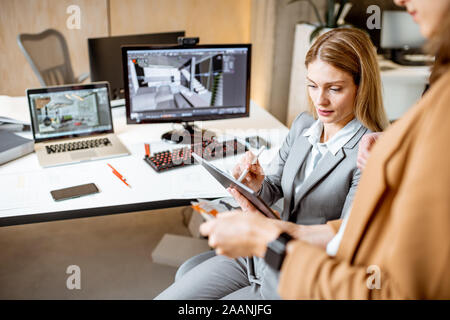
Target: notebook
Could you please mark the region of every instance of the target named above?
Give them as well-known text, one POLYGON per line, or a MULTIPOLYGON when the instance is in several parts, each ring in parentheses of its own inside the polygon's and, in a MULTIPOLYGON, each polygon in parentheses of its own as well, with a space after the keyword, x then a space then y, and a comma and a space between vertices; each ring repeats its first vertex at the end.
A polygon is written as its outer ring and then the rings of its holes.
POLYGON ((0 165, 7 162, 15 159, 34 151, 34 144, 33 140, 27 139, 20 136, 12 132, 4 130, 0 130, 0 165))

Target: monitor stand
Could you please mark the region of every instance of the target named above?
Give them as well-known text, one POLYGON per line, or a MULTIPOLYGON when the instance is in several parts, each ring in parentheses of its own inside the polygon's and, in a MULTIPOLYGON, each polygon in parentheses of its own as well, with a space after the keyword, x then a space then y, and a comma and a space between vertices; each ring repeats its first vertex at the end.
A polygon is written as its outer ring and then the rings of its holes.
POLYGON ((162 140, 170 143, 181 144, 191 144, 205 140, 210 140, 216 136, 213 132, 203 129, 201 129, 194 125, 185 122, 181 124, 183 125, 183 129, 175 129, 164 133, 161 137, 162 140))

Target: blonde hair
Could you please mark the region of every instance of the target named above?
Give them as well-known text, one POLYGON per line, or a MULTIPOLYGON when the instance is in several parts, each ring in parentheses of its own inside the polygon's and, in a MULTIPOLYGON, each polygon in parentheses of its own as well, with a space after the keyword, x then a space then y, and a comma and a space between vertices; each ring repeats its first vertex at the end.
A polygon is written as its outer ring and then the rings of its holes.
MULTIPOLYGON (((339 69, 352 75, 355 84, 358 87, 355 102, 354 111, 355 116, 364 126, 373 131, 383 131, 389 124, 382 101, 381 80, 375 49, 368 35, 361 30, 353 28, 336 28, 322 35, 317 39, 309 50, 306 55, 305 63, 306 67, 317 59, 326 62, 339 69)), ((316 111, 309 95, 309 107, 312 114, 317 119, 316 111)))

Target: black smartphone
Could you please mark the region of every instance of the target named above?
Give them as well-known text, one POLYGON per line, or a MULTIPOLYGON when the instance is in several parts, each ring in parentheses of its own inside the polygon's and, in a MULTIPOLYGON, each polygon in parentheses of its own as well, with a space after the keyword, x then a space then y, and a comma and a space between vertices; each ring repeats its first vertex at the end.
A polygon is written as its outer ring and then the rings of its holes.
POLYGON ((97 193, 99 193, 99 189, 97 187, 94 183, 87 183, 89 184, 85 184, 66 188, 51 191, 50 193, 55 201, 70 199, 86 195, 97 193))

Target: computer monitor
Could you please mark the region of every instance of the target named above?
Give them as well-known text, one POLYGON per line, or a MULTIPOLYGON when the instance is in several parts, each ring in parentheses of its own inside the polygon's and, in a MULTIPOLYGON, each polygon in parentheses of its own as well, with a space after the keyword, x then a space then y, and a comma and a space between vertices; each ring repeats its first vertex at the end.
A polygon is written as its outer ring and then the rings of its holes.
POLYGON ((194 135, 201 132, 188 123, 194 121, 249 117, 251 44, 229 44, 227 45, 198 45, 190 47, 176 46, 128 46, 122 47, 122 63, 124 70, 125 95, 127 119, 128 124, 147 123, 176 122, 183 122, 184 130, 174 131, 164 134, 162 138, 167 141, 188 143, 194 135), (185 138, 188 133, 191 137, 185 138))
POLYGON ((91 82, 102 81, 107 81, 110 83, 111 95, 112 100, 124 99, 124 90, 123 77, 121 63, 121 45, 156 44, 177 44, 178 37, 184 37, 185 31, 175 31, 177 32, 156 33, 106 37, 98 38, 88 38, 88 46, 91 82))
POLYGON ((391 59, 395 62, 402 64, 416 64, 414 63, 409 63, 404 57, 405 54, 422 53, 421 47, 425 44, 425 39, 420 32, 419 26, 406 11, 388 11, 383 11, 380 45, 382 49, 390 49, 391 53, 391 59))

